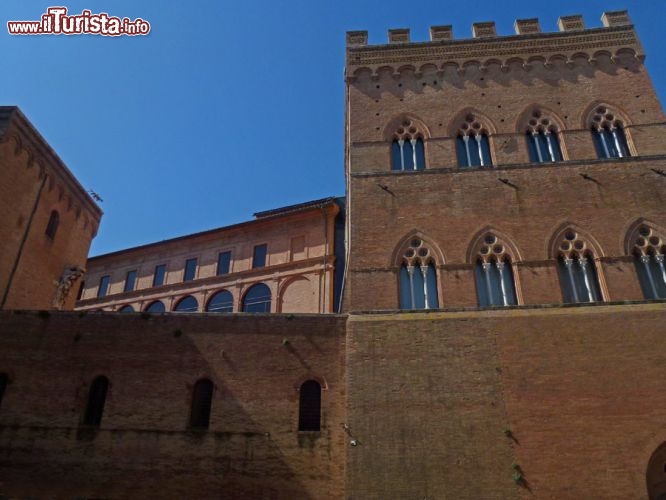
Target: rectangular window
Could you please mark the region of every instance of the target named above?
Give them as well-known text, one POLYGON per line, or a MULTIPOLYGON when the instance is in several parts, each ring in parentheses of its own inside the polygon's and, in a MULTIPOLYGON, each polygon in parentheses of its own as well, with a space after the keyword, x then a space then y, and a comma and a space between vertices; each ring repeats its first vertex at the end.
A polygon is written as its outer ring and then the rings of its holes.
POLYGON ((186 260, 184 272, 183 281, 190 281, 195 279, 196 275, 197 262, 197 258, 192 258, 186 260))
POLYGON ((252 266, 253 269, 265 267, 266 263, 267 247, 266 243, 261 245, 258 245, 254 247, 252 266))
POLYGON ((129 292, 134 291, 136 283, 137 274, 137 270, 132 270, 127 272, 124 289, 124 292, 129 292))
POLYGON ((105 275, 100 278, 100 282, 97 295, 98 298, 104 297, 108 294, 110 281, 110 277, 109 275, 105 275))
POLYGON ((231 251, 227 251, 225 252, 221 252, 218 254, 217 275, 221 275, 228 274, 230 271, 231 251))
POLYGON ((305 245, 305 236, 298 236, 292 238, 290 248, 291 246, 290 259, 292 261, 306 258, 305 245))
POLYGON ((155 267, 153 282, 153 287, 162 286, 165 282, 166 268, 166 264, 160 264, 155 267))

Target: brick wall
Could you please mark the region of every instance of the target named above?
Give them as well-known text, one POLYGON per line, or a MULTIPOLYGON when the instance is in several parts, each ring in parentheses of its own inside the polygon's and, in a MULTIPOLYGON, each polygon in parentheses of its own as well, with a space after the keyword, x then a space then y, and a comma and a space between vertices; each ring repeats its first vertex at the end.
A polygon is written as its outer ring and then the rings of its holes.
POLYGON ((344 318, 334 316, 240 315, 159 315, 84 313, 54 313, 48 317, 33 313, 0 314, 0 370, 11 378, 0 407, 0 494, 13 497, 104 498, 152 497, 169 498, 323 498, 343 498, 344 460, 342 423, 344 419, 344 318), (322 432, 298 432, 299 384, 313 377, 322 383, 322 432), (187 431, 193 383, 204 376, 215 382, 210 429, 202 432, 187 431), (91 381, 100 374, 111 381, 100 429, 80 427, 91 381))

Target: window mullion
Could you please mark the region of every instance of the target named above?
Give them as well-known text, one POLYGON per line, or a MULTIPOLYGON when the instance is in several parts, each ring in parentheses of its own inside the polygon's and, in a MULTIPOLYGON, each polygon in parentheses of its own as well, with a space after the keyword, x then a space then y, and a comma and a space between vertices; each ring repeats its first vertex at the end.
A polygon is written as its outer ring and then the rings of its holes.
POLYGON ((554 162, 557 160, 555 154, 553 145, 552 141, 553 141, 552 135, 553 134, 548 131, 547 130, 544 134, 545 136, 548 149, 551 161, 554 162))
POLYGON ((484 272, 484 275, 488 297, 488 305, 494 305, 493 301, 493 297, 491 283, 491 278, 490 274, 491 270, 491 262, 482 262, 482 268, 484 272))
POLYGON ((474 137, 477 143, 478 153, 479 154, 480 166, 485 166, 484 163, 483 153, 482 146, 482 142, 481 140, 482 138, 480 134, 478 134, 474 137))
POLYGON ((399 139, 398 142, 400 150, 400 154, 401 170, 403 171, 405 170, 404 151, 404 139, 399 139))
POLYGON ((535 132, 532 133, 532 136, 535 146, 539 163, 540 163, 544 162, 543 157, 541 150, 541 144, 539 140, 539 133, 535 131, 535 132))
POLYGON ((573 260, 569 258, 565 258, 564 263, 567 270, 567 275, 568 273, 571 288, 573 294, 574 302, 579 302, 578 294, 577 292, 576 283, 572 268, 573 264, 573 260))
MULTIPOLYGON (((643 255, 639 258, 644 267, 653 296, 653 298, 658 298, 658 295, 655 282, 649 265, 650 257, 649 255, 643 255)), ((663 269, 663 262, 662 264, 662 271, 663 269)))
POLYGON ((426 265, 421 265, 420 268, 421 273, 423 277, 423 291, 424 295, 425 309, 430 309, 429 304, 428 291, 427 276, 428 266, 426 265))
POLYGON ((467 162, 467 166, 471 166, 472 165, 471 158, 471 154, 469 144, 469 138, 468 134, 463 136, 463 141, 465 145, 466 154, 467 162))
POLYGON ((621 158, 625 156, 622 149, 617 132, 617 128, 613 126, 610 130, 618 153, 618 156, 621 158))
POLYGON ((499 272, 500 282, 500 286, 503 304, 505 306, 509 305, 506 290, 504 279, 504 269, 505 263, 501 261, 496 262, 496 266, 499 272))
POLYGON ((662 279, 665 285, 666 283, 666 270, 664 262, 664 255, 662 254, 658 254, 660 255, 655 255, 654 257, 658 264, 660 268, 662 275, 662 279))
POLYGON ((413 168, 413 170, 417 170, 417 164, 416 145, 416 139, 411 139, 410 144, 411 142, 412 148, 413 168))
POLYGON ((592 290, 588 274, 588 262, 587 257, 579 257, 578 263, 582 270, 585 285, 588 296, 588 302, 594 302, 595 298, 592 290))

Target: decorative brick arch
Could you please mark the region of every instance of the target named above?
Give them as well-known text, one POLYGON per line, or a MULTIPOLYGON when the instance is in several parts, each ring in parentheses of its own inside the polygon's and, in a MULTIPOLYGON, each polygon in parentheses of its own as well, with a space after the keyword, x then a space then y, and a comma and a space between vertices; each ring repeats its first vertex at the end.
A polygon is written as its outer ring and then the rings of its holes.
POLYGON ((473 130, 477 130, 481 132, 485 132, 488 136, 491 136, 497 132, 496 127, 490 118, 477 109, 469 107, 467 107, 458 111, 449 122, 447 129, 448 136, 453 137, 457 137, 461 131, 473 130), (478 123, 478 128, 474 126, 478 123))
POLYGON ((664 250, 664 246, 666 241, 666 230, 662 227, 649 220, 641 218, 630 224, 626 232, 623 244, 623 250, 626 255, 644 255, 651 250, 664 250))
POLYGON ((517 133, 524 133, 528 131, 543 129, 551 130, 554 128, 557 132, 564 130, 565 126, 564 122, 556 112, 549 108, 536 103, 531 103, 524 108, 517 118, 515 124, 515 129, 517 133), (540 116, 535 116, 535 112, 540 112, 540 116), (536 123, 530 123, 533 119, 536 123), (543 122, 547 119, 547 123, 543 122))
POLYGON ((385 127, 382 134, 385 141, 390 142, 396 139, 404 139, 408 137, 418 138, 419 137, 425 141, 431 137, 430 131, 423 121, 415 115, 410 113, 401 113, 390 120, 385 127))
POLYGON ((523 259, 517 247, 510 237, 501 231, 491 226, 486 226, 475 233, 468 248, 466 258, 467 262, 474 264, 480 256, 487 256, 488 259, 493 255, 505 255, 510 258, 512 263, 520 262, 523 259), (501 252, 496 251, 491 247, 494 245, 499 245, 503 247, 501 252), (493 243, 487 243, 490 241, 489 236, 495 236, 497 241, 493 243), (489 247, 487 252, 484 251, 484 246, 489 247))
POLYGON ((594 254, 595 260, 606 255, 601 246, 593 236, 576 224, 568 221, 562 223, 552 232, 552 236, 549 241, 547 246, 548 250, 547 254, 549 259, 556 259, 560 256, 562 252, 579 252, 590 251, 594 254), (571 249, 562 249, 562 242, 567 241, 572 241, 571 249), (580 248, 575 248, 577 241, 583 242, 584 247, 580 248), (576 236, 572 239, 567 233, 571 231, 576 236))
POLYGON ((403 237, 395 247, 388 265, 393 268, 399 268, 405 260, 405 258, 410 259, 417 256, 416 254, 412 257, 406 257, 405 254, 410 248, 424 248, 428 249, 428 254, 421 256, 428 263, 432 262, 436 267, 445 263, 445 258, 439 246, 435 244, 433 240, 422 232, 417 230, 413 230, 403 237), (422 244, 416 245, 412 245, 415 241, 413 240, 420 240, 422 244))
POLYGON ((304 291, 307 293, 311 287, 311 280, 304 276, 300 275, 288 279, 281 283, 278 289, 278 295, 276 303, 276 312, 295 312, 299 313, 314 312, 318 312, 318 299, 315 293, 312 294, 312 301, 299 301, 307 306, 301 309, 304 310, 296 310, 289 305, 285 311, 285 298, 293 291, 299 292, 298 288, 302 285, 307 285, 307 290, 300 290, 301 294, 304 291))

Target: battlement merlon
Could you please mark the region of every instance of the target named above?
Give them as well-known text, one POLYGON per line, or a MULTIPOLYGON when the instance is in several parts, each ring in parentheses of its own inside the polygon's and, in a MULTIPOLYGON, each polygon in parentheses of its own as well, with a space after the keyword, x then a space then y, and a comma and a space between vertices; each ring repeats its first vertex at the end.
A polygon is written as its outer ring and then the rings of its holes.
POLYGON ((571 64, 574 58, 586 57, 590 64, 594 64, 598 55, 604 54, 614 62, 621 55, 625 54, 643 61, 646 56, 635 32, 627 11, 604 12, 601 18, 603 27, 586 29, 581 15, 561 16, 558 21, 559 32, 542 32, 537 18, 515 20, 515 35, 497 36, 494 22, 475 22, 472 27, 473 38, 454 40, 452 26, 431 26, 430 31, 430 40, 423 42, 411 42, 409 29, 391 29, 388 33, 388 44, 368 45, 368 31, 347 31, 346 76, 351 81, 361 72, 368 71, 376 78, 380 69, 389 69, 396 75, 406 66, 419 74, 425 66, 435 67, 442 72, 447 65, 457 67, 461 72, 468 64, 476 64, 483 70, 496 63, 504 70, 508 70, 509 63, 519 61, 528 69, 533 61, 541 61, 548 67, 556 58, 571 64))

